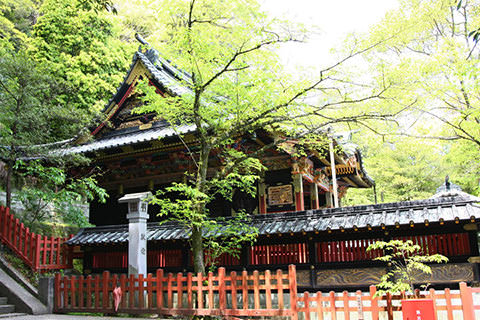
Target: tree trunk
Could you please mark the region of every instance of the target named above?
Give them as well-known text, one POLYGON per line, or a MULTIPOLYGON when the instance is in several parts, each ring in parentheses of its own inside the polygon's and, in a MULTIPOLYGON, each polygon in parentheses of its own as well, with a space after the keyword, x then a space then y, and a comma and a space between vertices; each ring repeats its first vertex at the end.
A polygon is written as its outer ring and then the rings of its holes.
POLYGON ((201 272, 201 273, 205 275, 206 274, 204 261, 203 248, 203 239, 202 232, 201 228, 196 228, 195 226, 192 230, 191 241, 193 258, 194 268, 195 273, 201 272))
POLYGON ((6 181, 6 196, 5 203, 6 207, 10 208, 11 204, 11 198, 12 190, 11 183, 13 171, 13 163, 10 162, 12 161, 8 161, 6 164, 7 168, 6 181))
MULTIPOLYGON (((192 230, 191 241, 194 267, 194 271, 197 273, 200 272, 205 274, 205 268, 203 246, 203 242, 202 227, 193 227, 192 230)), ((200 158, 198 164, 196 187, 198 191, 205 193, 206 189, 206 183, 208 166, 208 162, 209 154, 211 149, 208 144, 204 141, 201 142, 200 158)), ((209 217, 205 217, 205 206, 204 199, 198 199, 198 202, 196 206, 196 209, 199 214, 197 215, 201 221, 196 225, 203 225, 204 220, 209 217)))

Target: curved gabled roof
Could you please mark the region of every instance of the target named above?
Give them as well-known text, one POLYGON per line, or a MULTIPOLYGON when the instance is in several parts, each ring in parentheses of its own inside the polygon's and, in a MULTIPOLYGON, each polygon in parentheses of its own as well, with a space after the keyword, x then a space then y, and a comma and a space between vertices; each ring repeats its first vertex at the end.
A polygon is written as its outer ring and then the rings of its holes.
MULTIPOLYGON (((140 76, 147 76, 152 84, 158 89, 159 93, 171 96, 179 96, 193 94, 191 75, 177 67, 168 60, 162 58, 155 49, 151 48, 145 51, 139 50, 134 54, 130 68, 121 84, 104 109, 105 119, 95 128, 90 132, 94 140, 82 139, 77 140, 77 145, 64 152, 71 153, 86 153, 110 149, 138 143, 149 142, 163 138, 172 137, 179 134, 192 133, 196 130, 193 125, 184 125, 174 128, 170 127, 163 121, 154 122, 151 127, 147 128, 139 126, 111 131, 105 130, 110 122, 121 113, 125 101, 132 92, 140 76)), ((375 184, 364 169, 359 150, 350 143, 341 142, 343 152, 346 157, 355 156, 359 165, 352 176, 349 184, 360 187, 370 187, 375 184)))

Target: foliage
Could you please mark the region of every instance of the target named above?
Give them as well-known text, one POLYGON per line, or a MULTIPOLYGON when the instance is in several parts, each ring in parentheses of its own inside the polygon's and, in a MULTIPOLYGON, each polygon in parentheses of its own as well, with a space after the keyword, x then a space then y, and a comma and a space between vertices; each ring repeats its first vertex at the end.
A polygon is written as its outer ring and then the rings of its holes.
MULTIPOLYGON (((454 170, 444 161, 445 151, 440 141, 422 140, 405 137, 390 137, 384 140, 372 133, 364 132, 354 139, 359 145, 363 155, 362 160, 367 172, 376 182, 377 202, 388 202, 407 201, 425 199, 431 197, 442 183, 445 176, 454 170)), ((354 205, 375 203, 373 189, 351 189, 342 200, 343 205, 354 205)))
POLYGON ((60 104, 68 104, 72 110, 78 109, 86 111, 84 116, 94 114, 100 110, 114 91, 116 86, 120 83, 128 65, 133 49, 131 45, 122 42, 116 38, 116 31, 107 13, 92 9, 88 1, 72 0, 59 1, 45 0, 40 9, 40 16, 33 28, 31 56, 51 71, 57 81, 63 83, 68 90, 56 98, 60 104))
POLYGON ((462 140, 450 143, 446 145, 447 152, 444 158, 442 159, 445 167, 448 168, 449 175, 452 181, 459 184, 465 192, 475 195, 480 195, 480 186, 478 178, 480 175, 480 153, 475 145, 469 141, 462 140))
POLYGON ((445 141, 450 152, 456 151, 456 142, 462 139, 462 152, 451 156, 449 163, 454 168, 461 169, 451 175, 463 180, 470 191, 477 182, 471 174, 467 182, 462 175, 462 170, 473 171, 477 170, 463 164, 467 161, 466 155, 474 155, 480 149, 480 134, 478 130, 480 102, 477 92, 479 84, 479 63, 480 53, 478 43, 478 31, 480 27, 480 18, 478 14, 480 7, 479 1, 457 1, 447 0, 437 1, 407 0, 400 2, 399 8, 388 13, 384 20, 372 28, 365 38, 374 43, 381 41, 380 45, 368 53, 366 60, 370 63, 369 73, 376 78, 379 85, 386 83, 391 84, 391 89, 385 96, 384 105, 387 109, 392 101, 408 107, 399 119, 400 134, 445 141), (425 123, 429 124, 430 130, 424 131, 425 123))
POLYGON ((0 3, 0 47, 19 50, 25 49, 32 27, 35 23, 38 16, 38 5, 36 1, 26 0, 2 0, 0 3))
POLYGON ((23 213, 23 220, 33 231, 38 233, 37 229, 44 222, 55 223, 62 222, 80 227, 90 226, 81 205, 87 201, 91 201, 97 196, 100 202, 104 202, 107 195, 106 191, 102 188, 98 187, 93 177, 87 177, 79 179, 74 179, 67 176, 64 170, 52 166, 48 167, 44 166, 38 161, 31 161, 27 163, 20 160, 16 163, 15 168, 25 180, 22 186, 15 194, 15 198, 21 202, 25 209, 23 213))
POLYGON ((413 294, 415 292, 414 287, 415 278, 420 274, 432 274, 431 267, 426 263, 444 263, 448 262, 448 258, 439 254, 429 255, 423 252, 421 247, 410 240, 405 241, 399 240, 392 240, 387 242, 383 241, 378 241, 372 244, 367 248, 367 252, 373 250, 383 250, 385 254, 381 257, 375 258, 375 260, 386 262, 391 270, 381 277, 381 281, 377 286, 380 290, 377 291, 377 295, 382 295, 386 293, 396 294, 404 292, 409 292, 413 294))
POLYGON ((168 204, 162 200, 163 210, 176 213, 186 209, 190 214, 186 217, 176 215, 180 221, 188 221, 192 231, 191 241, 196 272, 204 272, 203 242, 202 233, 204 225, 209 223, 206 205, 211 199, 210 195, 218 190, 227 196, 234 189, 252 190, 261 170, 259 159, 263 152, 286 140, 287 136, 297 140, 310 134, 324 135, 325 129, 332 124, 353 121, 360 123, 366 119, 385 116, 374 108, 370 111, 342 116, 339 111, 350 107, 361 100, 365 104, 381 95, 382 91, 371 91, 359 100, 352 90, 353 84, 346 84, 336 78, 335 66, 369 48, 360 47, 350 53, 342 60, 308 80, 296 81, 284 73, 273 50, 283 43, 301 41, 306 37, 303 27, 268 17, 254 0, 246 1, 191 0, 159 2, 158 21, 164 21, 163 32, 150 38, 164 55, 176 63, 192 77, 184 77, 183 85, 191 89, 191 93, 178 96, 161 96, 145 83, 140 88, 145 94, 146 105, 137 109, 137 113, 154 112, 174 128, 184 125, 193 125, 199 148, 190 152, 190 157, 196 168, 187 184, 173 186, 188 199, 168 204), (254 148, 247 147, 256 143, 256 130, 262 130, 277 138, 273 142, 254 148), (318 103, 309 103, 319 97, 309 95, 314 92, 322 95, 318 103), (219 170, 212 170, 214 161, 220 162, 219 170))
MULTIPOLYGON (((204 211, 199 213, 196 207, 201 200, 204 205, 209 203, 215 196, 215 192, 210 194, 200 193, 196 188, 184 183, 173 183, 171 186, 157 192, 151 203, 160 206, 159 216, 163 216, 167 218, 165 221, 178 221, 188 230, 193 230, 195 227, 201 229, 204 239, 203 246, 206 253, 205 260, 205 265, 209 266, 213 272, 218 258, 224 254, 228 254, 238 258, 242 246, 254 242, 257 236, 258 230, 249 224, 249 218, 244 211, 237 212, 235 216, 230 218, 220 218, 212 219, 208 217, 208 210, 206 207, 204 211), (167 197, 168 193, 173 193, 177 196, 175 200, 171 200, 167 197)), ((216 189, 231 198, 232 193, 232 185, 228 185, 228 180, 223 180, 222 183, 226 188, 221 187, 216 189)), ((255 179, 241 186, 237 181, 233 184, 251 189, 255 179)))
POLYGON ((92 114, 100 108, 120 81, 126 66, 129 46, 115 39, 115 30, 108 15, 100 9, 109 5, 110 1, 31 1, 27 0, 17 1, 4 0, 0 2, 0 99, 2 110, 0 114, 0 158, 6 165, 5 188, 7 192, 6 205, 10 205, 13 183, 28 172, 28 178, 19 183, 17 196, 27 208, 30 220, 39 226, 49 207, 59 213, 65 213, 64 222, 84 225, 86 221, 76 205, 80 198, 89 199, 94 193, 103 196, 92 177, 76 180, 67 178, 62 168, 68 164, 86 162, 85 158, 75 155, 63 156, 50 150, 67 144, 91 120, 92 114), (41 159, 60 168, 39 166, 35 172, 18 163, 18 159, 41 159))
POLYGON ((67 109, 66 106, 55 102, 56 97, 63 88, 49 75, 47 71, 33 61, 24 51, 16 52, 6 49, 0 50, 0 104, 2 108, 0 115, 0 158, 6 165, 7 175, 6 179, 7 206, 10 206, 11 184, 14 173, 14 165, 18 159, 53 156, 48 150, 52 147, 49 143, 71 137, 78 132, 80 123, 77 111, 67 109))

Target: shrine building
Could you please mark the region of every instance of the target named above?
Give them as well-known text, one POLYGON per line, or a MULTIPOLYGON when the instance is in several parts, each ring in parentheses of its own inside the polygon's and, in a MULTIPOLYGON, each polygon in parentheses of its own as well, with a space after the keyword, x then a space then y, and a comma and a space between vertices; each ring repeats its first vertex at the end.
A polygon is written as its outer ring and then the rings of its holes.
MULTIPOLYGON (((432 266, 434 273, 429 282, 433 284, 454 284, 460 281, 475 282, 479 281, 478 264, 477 222, 480 217, 479 199, 463 192, 455 185, 448 183, 440 188, 435 196, 427 200, 360 206, 333 208, 332 169, 334 167, 339 201, 350 188, 371 188, 375 184, 363 169, 361 154, 353 145, 337 137, 332 140, 336 150, 332 158, 327 150, 310 150, 306 157, 298 158, 285 151, 273 148, 261 157, 262 164, 267 168, 258 184, 255 197, 236 190, 231 201, 218 197, 207 206, 213 217, 230 217, 242 209, 251 215, 251 224, 258 229, 258 239, 253 246, 243 247, 239 258, 226 255, 219 257, 218 265, 231 270, 272 269, 286 269, 289 264, 297 264, 298 286, 305 289, 361 288, 377 283, 386 270, 385 265, 372 259, 379 256, 379 252, 365 252, 368 246, 378 240, 411 239, 429 253, 442 253, 451 260, 448 264, 432 266)), ((107 270, 116 273, 124 273, 128 266, 128 236, 127 205, 118 203, 118 199, 127 194, 160 190, 174 182, 184 181, 186 172, 194 170, 186 146, 195 153, 196 143, 194 126, 183 125, 173 129, 164 121, 156 119, 154 114, 132 114, 132 110, 143 103, 135 88, 139 81, 147 79, 160 95, 176 96, 191 93, 187 84, 190 76, 159 55, 154 49, 136 51, 129 71, 104 111, 105 119, 85 137, 80 138, 69 152, 84 154, 92 160, 92 165, 102 169, 99 185, 107 190, 109 197, 106 203, 91 203, 89 220, 95 227, 83 229, 68 242, 74 249, 76 257, 83 259, 84 273, 97 273, 107 270)), ((192 257, 188 243, 189 231, 174 222, 163 222, 155 214, 158 208, 149 205, 149 218, 147 228, 147 265, 149 273, 163 267, 167 272, 193 271, 192 257)), ((276 137, 271 133, 260 130, 252 134, 238 137, 233 148, 259 148, 272 142, 276 137)), ((220 165, 218 159, 210 157, 211 175, 220 165)))

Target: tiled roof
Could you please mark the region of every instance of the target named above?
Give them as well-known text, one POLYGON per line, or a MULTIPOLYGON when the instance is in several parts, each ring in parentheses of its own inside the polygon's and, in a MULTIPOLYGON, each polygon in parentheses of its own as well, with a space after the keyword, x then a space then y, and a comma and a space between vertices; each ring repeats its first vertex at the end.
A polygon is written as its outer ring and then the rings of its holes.
MULTIPOLYGON (((251 216, 251 224, 257 228, 259 235, 279 234, 309 232, 321 232, 329 230, 334 230, 373 227, 391 227, 397 225, 424 224, 427 219, 430 224, 442 221, 480 219, 480 206, 471 199, 460 196, 433 199, 372 205, 358 206, 329 209, 251 216)), ((68 244, 77 245, 120 243, 128 242, 128 225, 117 225, 84 229, 67 242, 68 244)), ((167 222, 162 224, 154 223, 149 223, 147 230, 147 241, 188 239, 190 233, 176 222, 167 222)))
POLYGON ((70 148, 65 152, 74 153, 83 153, 96 151, 144 142, 152 141, 161 138, 165 138, 194 131, 194 125, 184 125, 174 128, 170 126, 155 125, 149 129, 141 130, 137 128, 133 128, 136 130, 120 130, 111 132, 115 134, 108 134, 85 144, 70 148))
POLYGON ((137 50, 133 59, 134 63, 138 58, 142 61, 144 65, 158 83, 160 84, 173 95, 180 96, 193 93, 191 89, 187 86, 191 81, 189 75, 174 66, 166 60, 160 57, 156 51, 152 54, 145 54, 137 50))

